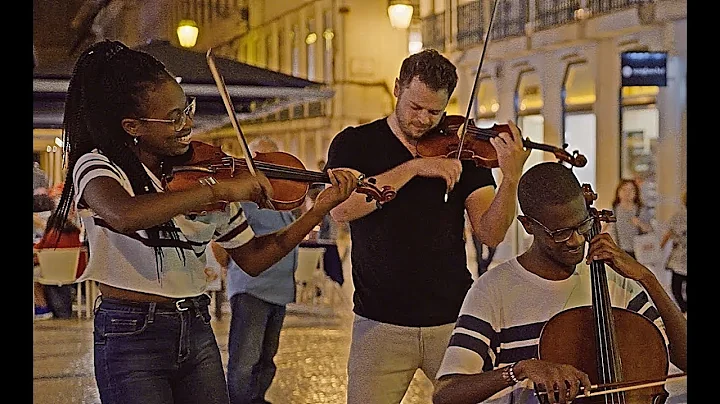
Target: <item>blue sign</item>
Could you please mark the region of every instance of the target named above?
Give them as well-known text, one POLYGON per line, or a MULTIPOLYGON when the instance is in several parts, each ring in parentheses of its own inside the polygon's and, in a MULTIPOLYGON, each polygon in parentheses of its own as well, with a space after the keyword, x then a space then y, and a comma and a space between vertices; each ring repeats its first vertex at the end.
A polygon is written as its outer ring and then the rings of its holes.
POLYGON ((630 51, 621 53, 621 86, 667 86, 667 52, 630 51))

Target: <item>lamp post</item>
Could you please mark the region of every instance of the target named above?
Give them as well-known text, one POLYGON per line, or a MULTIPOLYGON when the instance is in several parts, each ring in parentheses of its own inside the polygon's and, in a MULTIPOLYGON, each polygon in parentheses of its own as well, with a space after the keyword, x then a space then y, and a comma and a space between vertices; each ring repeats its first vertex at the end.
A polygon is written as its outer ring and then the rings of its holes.
POLYGON ((179 24, 177 29, 177 33, 180 44, 183 47, 189 48, 195 46, 199 30, 195 22, 191 20, 182 20, 179 24))
POLYGON ((413 14, 413 6, 409 0, 389 0, 388 10, 388 14, 392 26, 397 29, 407 29, 411 22, 413 14))

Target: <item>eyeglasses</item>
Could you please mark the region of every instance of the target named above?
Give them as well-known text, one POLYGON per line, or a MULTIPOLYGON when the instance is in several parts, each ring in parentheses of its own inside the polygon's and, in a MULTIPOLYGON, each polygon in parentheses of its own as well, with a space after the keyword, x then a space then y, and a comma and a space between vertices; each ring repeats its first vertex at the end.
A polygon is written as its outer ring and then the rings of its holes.
POLYGON ((584 220, 577 226, 559 229, 555 230, 551 230, 537 220, 529 216, 525 215, 525 217, 531 220, 543 228, 546 233, 557 243, 562 243, 568 241, 576 231, 582 236, 586 236, 591 230, 594 224, 593 217, 589 217, 584 220))
POLYGON ((180 132, 185 126, 187 122, 187 118, 193 119, 195 114, 196 108, 196 97, 188 97, 188 102, 185 108, 182 113, 172 119, 141 118, 135 118, 142 121, 150 122, 173 123, 173 128, 176 132, 180 132))

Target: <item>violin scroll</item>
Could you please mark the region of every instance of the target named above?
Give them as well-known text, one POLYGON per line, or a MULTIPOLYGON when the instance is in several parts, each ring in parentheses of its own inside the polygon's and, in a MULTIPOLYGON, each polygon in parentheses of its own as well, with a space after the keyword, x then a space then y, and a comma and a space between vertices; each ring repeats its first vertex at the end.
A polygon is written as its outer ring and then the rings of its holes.
POLYGON ((358 178, 356 192, 361 193, 366 195, 366 201, 370 202, 375 199, 378 208, 382 208, 382 205, 395 198, 396 192, 393 188, 387 185, 383 186, 380 190, 375 184, 377 179, 373 178, 369 178, 365 181, 365 175, 361 174, 358 178))

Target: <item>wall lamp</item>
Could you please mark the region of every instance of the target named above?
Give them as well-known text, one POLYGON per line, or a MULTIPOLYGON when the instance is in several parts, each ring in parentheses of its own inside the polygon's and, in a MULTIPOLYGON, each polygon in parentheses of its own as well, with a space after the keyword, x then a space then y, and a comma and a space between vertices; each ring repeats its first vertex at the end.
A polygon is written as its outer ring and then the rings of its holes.
POLYGON ((189 48, 195 46, 197 39, 199 30, 196 23, 191 20, 182 20, 179 24, 177 29, 177 33, 180 44, 183 47, 189 48))
POLYGON ((389 0, 388 10, 388 14, 392 26, 397 29, 407 29, 411 22, 413 14, 413 6, 409 0, 389 0))

